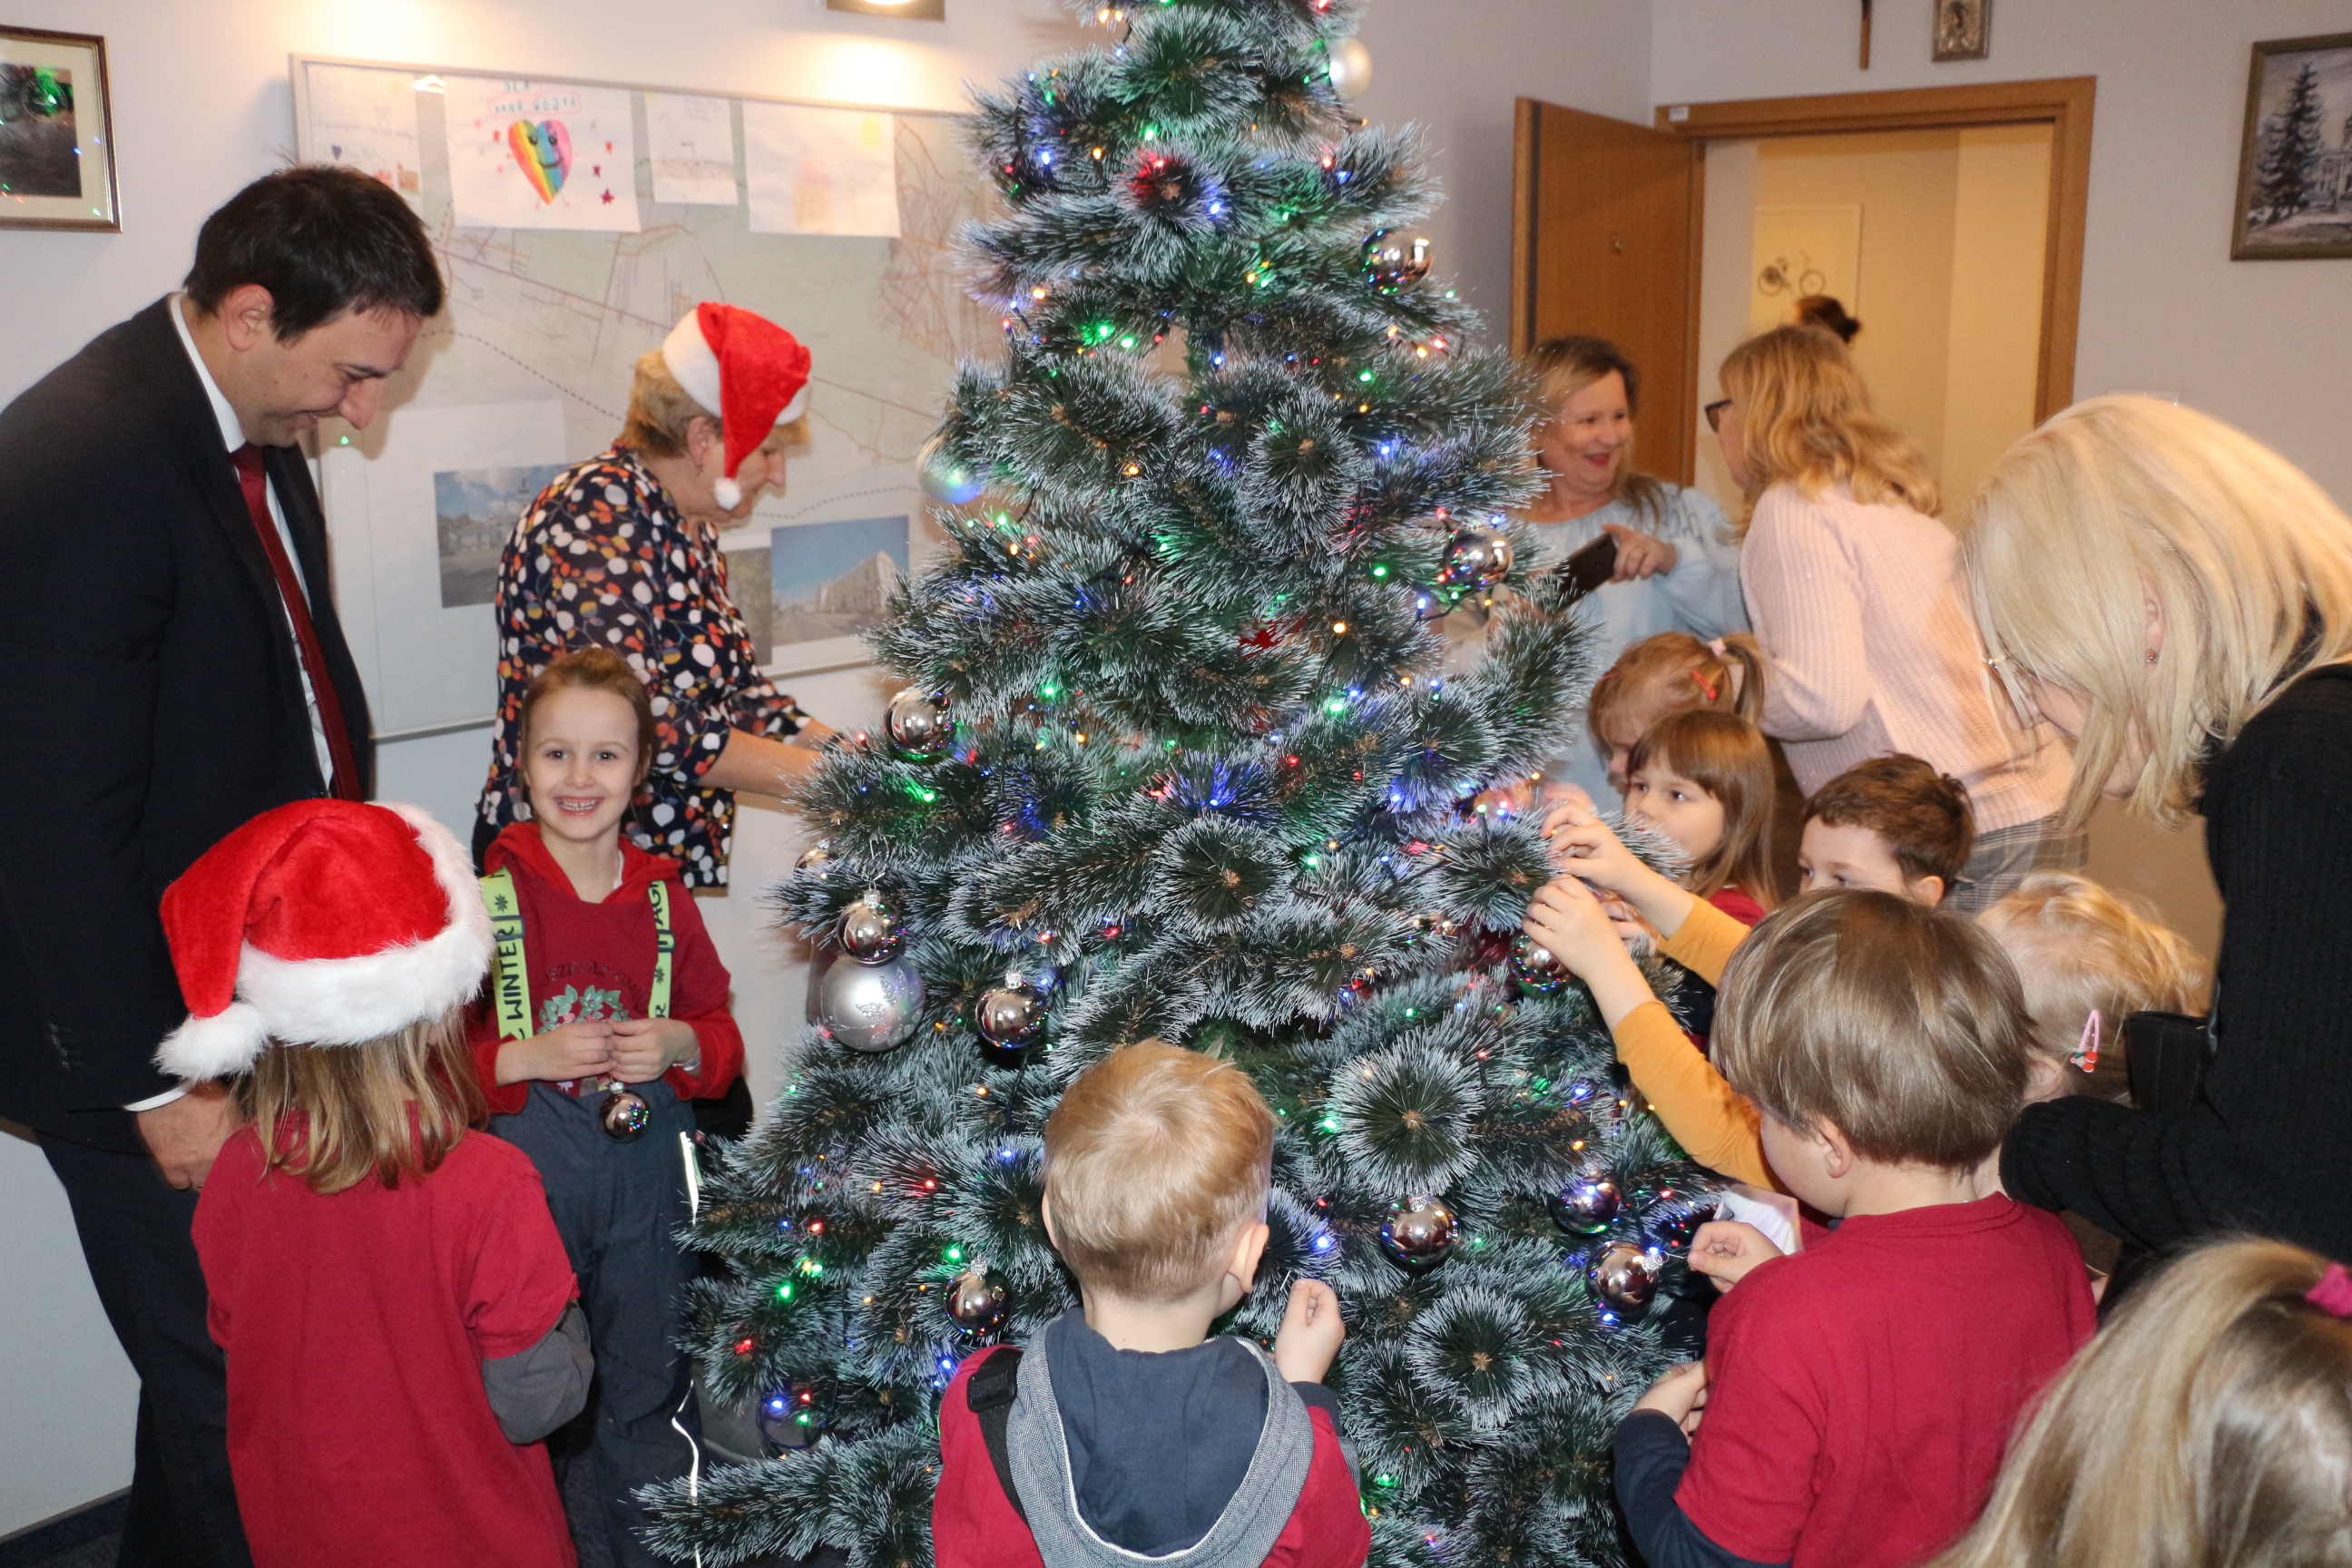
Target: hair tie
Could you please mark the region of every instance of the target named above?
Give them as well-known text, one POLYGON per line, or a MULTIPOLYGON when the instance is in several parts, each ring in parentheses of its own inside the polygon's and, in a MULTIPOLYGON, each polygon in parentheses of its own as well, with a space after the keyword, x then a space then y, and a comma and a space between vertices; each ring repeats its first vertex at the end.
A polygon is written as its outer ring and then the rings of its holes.
POLYGON ((1719 659, 1727 660, 1729 657, 1724 637, 1717 637, 1708 642, 1706 646, 1710 653, 1719 659))
POLYGON ((1695 668, 1689 672, 1691 678, 1710 703, 1717 700, 1717 694, 1715 686, 1698 670, 1695 668))
POLYGON ((1601 675, 1595 681, 1596 687, 1618 677, 1620 671, 1614 667, 1601 675))
POLYGON ((2305 1293, 2305 1300, 2337 1319, 2352 1319, 2352 1276, 2342 1263, 2330 1261, 2317 1284, 2305 1293))
POLYGON ((2101 1014, 2095 1007, 2087 1016, 2076 1047, 2067 1058, 2070 1065, 2086 1073, 2095 1071, 2099 1057, 2102 1034, 2101 1014))

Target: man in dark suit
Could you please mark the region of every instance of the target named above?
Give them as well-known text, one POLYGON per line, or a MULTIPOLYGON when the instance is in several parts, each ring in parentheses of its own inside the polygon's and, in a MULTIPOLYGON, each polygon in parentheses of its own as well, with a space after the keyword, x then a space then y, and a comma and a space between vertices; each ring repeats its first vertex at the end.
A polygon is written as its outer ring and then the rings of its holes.
POLYGON ((186 288, 109 330, 0 412, 0 552, 10 599, 0 629, 0 1114, 33 1128, 67 1193, 100 1300, 142 1383, 123 1565, 247 1563, 226 1458, 224 1362, 207 1333, 205 1289, 188 1227, 212 1158, 240 1123, 234 1091, 219 1081, 182 1082, 157 1070, 156 1047, 186 1016, 159 919, 162 891, 213 844, 259 812, 304 797, 365 798, 372 756, 364 697, 330 595, 324 518, 297 438, 330 414, 363 426, 444 292, 425 229, 395 192, 354 171, 312 166, 282 170, 247 188, 204 224, 186 288))

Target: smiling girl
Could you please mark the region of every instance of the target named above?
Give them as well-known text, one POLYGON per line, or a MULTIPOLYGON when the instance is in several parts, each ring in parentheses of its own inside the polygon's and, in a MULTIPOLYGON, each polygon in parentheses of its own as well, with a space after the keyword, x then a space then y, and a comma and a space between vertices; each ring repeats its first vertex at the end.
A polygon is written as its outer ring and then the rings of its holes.
POLYGON ((620 1563, 655 1563, 635 1534, 645 1517, 629 1494, 643 1484, 687 1473, 690 1451, 668 1425, 687 1392, 688 1366, 670 1343, 689 1266, 671 1235, 688 1216, 679 1138, 694 1129, 689 1100, 723 1096, 741 1068, 742 1039, 727 1006, 730 982, 673 861, 644 853, 622 831, 652 757, 656 725, 646 689, 618 653, 593 647, 556 660, 530 684, 520 702, 521 773, 531 818, 509 825, 486 849, 483 888, 499 947, 489 1002, 468 1031, 479 1079, 492 1112, 491 1131, 530 1155, 579 1280, 599 1372, 591 1458, 614 1556, 620 1563))

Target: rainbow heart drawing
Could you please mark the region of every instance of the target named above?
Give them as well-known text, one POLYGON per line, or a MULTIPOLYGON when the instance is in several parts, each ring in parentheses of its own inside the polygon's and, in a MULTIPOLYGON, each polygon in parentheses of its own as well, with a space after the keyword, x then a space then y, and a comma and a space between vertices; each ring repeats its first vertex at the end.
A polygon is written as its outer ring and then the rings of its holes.
POLYGON ((533 122, 519 119, 509 125, 508 140, 511 153, 542 201, 551 204, 563 186, 572 161, 571 141, 565 124, 558 119, 533 122))

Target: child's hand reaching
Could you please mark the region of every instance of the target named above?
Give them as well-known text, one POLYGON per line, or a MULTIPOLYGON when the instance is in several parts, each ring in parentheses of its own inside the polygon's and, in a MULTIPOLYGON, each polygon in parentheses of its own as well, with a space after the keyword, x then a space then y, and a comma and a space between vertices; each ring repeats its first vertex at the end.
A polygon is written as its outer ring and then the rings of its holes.
POLYGON ((606 1020, 576 1019, 521 1040, 509 1040, 499 1048, 496 1079, 500 1085, 529 1081, 574 1081, 608 1075, 614 1068, 613 1024, 606 1020))
POLYGON ((1695 1433, 1700 1424, 1708 1386, 1707 1370, 1704 1362, 1684 1363, 1669 1370, 1635 1403, 1634 1410, 1655 1410, 1674 1419, 1686 1437, 1695 1433))
POLYGON ((698 1066, 698 1042, 691 1025, 671 1018, 621 1019, 611 1023, 612 1042, 610 1076, 625 1083, 642 1083, 660 1077, 674 1065, 698 1066))
POLYGON ((1552 864, 1574 874, 1596 889, 1625 899, 1661 935, 1677 931, 1695 900, 1694 895, 1642 862, 1599 816, 1588 798, 1578 797, 1556 805, 1546 814, 1542 834, 1549 841, 1552 864))
POLYGON ((1701 1226, 1693 1237, 1687 1261, 1691 1270, 1710 1277, 1719 1291, 1727 1291, 1760 1263, 1784 1256, 1780 1249, 1757 1227, 1744 1222, 1716 1220, 1701 1226))
POLYGON ((1346 1336, 1336 1293, 1324 1282, 1304 1279, 1294 1284, 1273 1352, 1274 1364, 1286 1382, 1322 1384, 1346 1336))

